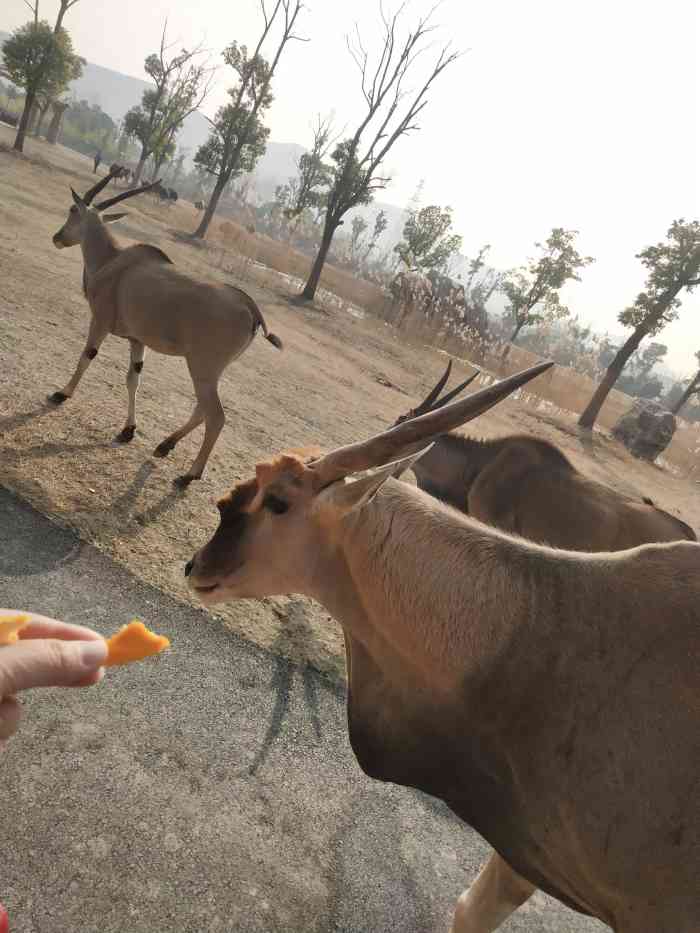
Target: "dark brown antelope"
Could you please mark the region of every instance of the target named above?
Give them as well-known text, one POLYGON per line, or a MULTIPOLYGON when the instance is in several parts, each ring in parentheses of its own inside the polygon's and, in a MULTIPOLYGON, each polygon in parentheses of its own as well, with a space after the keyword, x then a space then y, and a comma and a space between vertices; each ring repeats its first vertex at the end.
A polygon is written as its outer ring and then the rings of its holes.
POLYGON ((135 401, 146 347, 163 354, 185 358, 194 388, 197 403, 188 422, 161 442, 153 452, 156 457, 165 457, 181 439, 204 422, 205 432, 200 451, 188 471, 174 481, 182 487, 201 477, 208 459, 226 420, 218 392, 218 382, 226 367, 248 348, 259 328, 274 347, 282 347, 279 338, 269 332, 261 312, 251 297, 236 287, 213 282, 207 282, 178 271, 162 249, 145 244, 122 248, 105 226, 127 215, 101 213, 108 207, 150 189, 151 185, 128 191, 91 206, 93 198, 112 178, 110 173, 82 197, 72 191, 74 203, 63 226, 52 239, 58 249, 80 244, 84 260, 83 286, 92 314, 86 344, 73 376, 64 388, 50 396, 57 405, 70 398, 108 333, 125 338, 130 342, 131 360, 126 379, 129 399, 126 423, 116 439, 121 442, 131 442, 136 428, 135 401))
POLYGON ((458 900, 453 933, 494 930, 537 887, 622 933, 698 933, 700 903, 700 545, 686 541, 600 555, 551 549, 495 530, 392 478, 398 463, 406 469, 429 441, 477 416, 551 365, 543 364, 375 436, 322 456, 287 453, 256 467, 256 475, 219 501, 219 529, 184 568, 192 589, 208 607, 232 599, 302 593, 319 601, 342 625, 346 640, 349 738, 361 767, 371 777, 420 789, 439 798, 497 850, 468 892, 458 900), (376 470, 350 482, 352 474, 376 470))
MULTIPOLYGON (((492 440, 479 440, 453 433, 438 436, 430 450, 415 465, 413 469, 419 488, 465 513, 501 529, 553 547, 596 552, 621 550, 646 543, 697 539, 694 530, 680 519, 656 507, 650 499, 629 497, 587 478, 577 470, 559 449, 547 441, 524 435, 508 436, 492 440)), ((421 404, 398 419, 397 424, 444 405, 467 386, 478 373, 440 399, 451 370, 451 360, 444 374, 421 404)))

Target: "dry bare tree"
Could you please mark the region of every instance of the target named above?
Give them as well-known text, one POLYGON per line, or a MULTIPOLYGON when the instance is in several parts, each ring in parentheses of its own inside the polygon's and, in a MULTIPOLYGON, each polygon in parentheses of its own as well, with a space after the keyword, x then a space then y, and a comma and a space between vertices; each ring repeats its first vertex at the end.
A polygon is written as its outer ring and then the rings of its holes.
POLYGON ((271 83, 285 47, 291 40, 306 41, 294 33, 296 21, 304 6, 301 0, 276 0, 269 14, 264 0, 260 0, 264 26, 252 55, 244 45, 234 42, 223 52, 226 63, 232 67, 239 81, 229 92, 231 102, 218 110, 212 125, 212 132, 208 140, 198 151, 194 161, 217 179, 201 220, 192 237, 204 238, 222 195, 231 179, 246 171, 251 171, 259 157, 263 154, 269 132, 262 124, 263 113, 272 103, 271 83), (262 48, 278 19, 282 24, 282 32, 270 63, 262 57, 262 48))
POLYGON ((163 28, 159 51, 148 56, 143 67, 155 86, 144 91, 141 104, 131 108, 124 117, 124 129, 127 134, 136 138, 142 146, 133 181, 135 185, 139 183, 146 160, 153 154, 159 155, 173 140, 186 118, 200 108, 211 90, 214 70, 198 59, 205 52, 201 44, 190 51, 183 48, 175 56, 169 54, 173 44, 166 41, 167 19, 163 28))
POLYGON ((310 151, 301 154, 296 163, 298 173, 296 179, 292 179, 287 187, 289 196, 289 206, 283 211, 287 220, 298 220, 306 208, 320 208, 325 195, 319 190, 329 185, 331 180, 331 170, 324 162, 334 142, 332 116, 328 115, 324 117, 318 114, 315 122, 312 126, 313 140, 310 151))
POLYGON ((411 29, 403 40, 398 36, 406 4, 402 4, 394 15, 388 17, 380 5, 383 34, 382 48, 375 62, 371 62, 357 26, 353 37, 347 36, 348 49, 359 70, 366 110, 353 135, 339 143, 332 155, 332 180, 327 198, 324 227, 320 247, 301 297, 307 300, 313 300, 335 232, 343 222, 343 216, 353 207, 370 202, 375 192, 386 187, 389 177, 378 174, 389 152, 400 138, 419 128, 417 119, 427 104, 427 93, 436 79, 461 53, 451 50, 449 43, 441 48, 429 71, 417 88, 411 91, 406 83, 415 72, 417 63, 431 47, 430 36, 436 27, 431 24, 433 9, 411 29))

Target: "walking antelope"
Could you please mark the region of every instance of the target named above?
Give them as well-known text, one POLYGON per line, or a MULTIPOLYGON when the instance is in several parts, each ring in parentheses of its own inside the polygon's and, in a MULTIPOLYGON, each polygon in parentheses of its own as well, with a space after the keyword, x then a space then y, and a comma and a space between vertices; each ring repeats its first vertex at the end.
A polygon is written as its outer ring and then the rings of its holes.
POLYGON ((259 307, 245 292, 233 286, 203 281, 177 270, 162 249, 145 244, 122 248, 105 226, 127 215, 102 213, 106 208, 149 189, 149 184, 92 205, 93 198, 113 178, 110 173, 82 197, 72 191, 74 203, 63 226, 52 239, 58 249, 80 244, 84 258, 83 287, 92 313, 86 345, 73 376, 64 388, 50 396, 57 405, 70 398, 108 333, 125 338, 130 342, 131 358, 126 380, 129 400, 126 423, 116 439, 121 442, 131 442, 136 428, 135 402, 146 346, 159 353, 185 358, 195 391, 196 405, 188 422, 163 440, 153 452, 156 457, 165 457, 177 443, 204 421, 205 435, 198 454, 188 471, 174 481, 182 487, 201 477, 211 452, 226 420, 218 392, 218 382, 226 367, 246 350, 260 327, 266 339, 279 349, 282 345, 278 337, 269 332, 259 307))
POLYGON ((209 606, 231 599, 302 593, 318 600, 342 625, 346 640, 349 738, 362 769, 373 778, 415 787, 443 800, 497 850, 470 889, 457 901, 453 933, 494 930, 537 886, 575 909, 600 919, 619 933, 696 933, 700 916, 700 545, 690 542, 650 545, 616 553, 594 554, 554 550, 485 526, 391 476, 409 466, 432 439, 476 417, 552 364, 542 364, 369 439, 327 453, 286 453, 256 467, 256 475, 219 501, 220 527, 185 567, 192 590, 209 606), (350 482, 350 476, 374 468, 374 472, 350 482))
MULTIPOLYGON (((509 436, 483 441, 448 432, 436 438, 432 448, 412 467, 418 486, 435 497, 490 525, 557 548, 597 552, 621 550, 647 543, 697 539, 694 530, 680 519, 656 507, 650 499, 631 498, 589 479, 579 472, 559 449, 547 441, 524 435, 509 436)), ((444 374, 422 403, 398 419, 397 424, 445 405, 476 378, 477 373, 441 399, 440 395, 450 376, 451 360, 444 374)))

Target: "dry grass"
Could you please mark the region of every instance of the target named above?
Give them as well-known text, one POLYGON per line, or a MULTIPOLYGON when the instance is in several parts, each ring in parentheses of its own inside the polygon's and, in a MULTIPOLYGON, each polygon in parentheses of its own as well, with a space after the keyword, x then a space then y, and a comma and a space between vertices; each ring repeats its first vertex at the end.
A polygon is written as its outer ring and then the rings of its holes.
MULTIPOLYGON (((328 314, 290 304, 286 297, 295 290, 281 274, 257 265, 263 253, 251 254, 258 235, 226 249, 222 259, 218 232, 201 250, 174 239, 173 231, 193 231, 198 215, 186 202, 167 207, 145 197, 129 204, 130 216, 115 228, 119 237, 158 243, 180 267, 195 273, 231 281, 228 265, 237 262, 248 277, 246 287, 259 301, 271 328, 282 337, 286 348, 281 355, 260 339, 224 376, 220 390, 228 418, 204 479, 183 495, 174 491, 170 482, 191 459, 201 439, 197 432, 165 461, 152 460, 151 452, 160 440, 188 417, 194 399, 183 361, 148 353, 138 405, 138 432, 131 445, 113 448, 111 440, 125 418, 127 349, 123 341, 109 337, 73 399, 57 411, 46 407, 43 399, 71 374, 84 342, 88 313, 80 288, 81 259, 77 250, 55 251, 49 238, 65 219, 69 182, 82 190, 92 182, 91 163, 74 153, 29 141, 29 160, 0 152, 0 354, 0 444, 1 482, 123 563, 138 576, 189 602, 181 567, 216 526, 215 498, 233 483, 250 475, 257 460, 287 446, 315 442, 327 448, 377 432, 418 400, 444 365, 444 352, 409 341, 372 315, 361 318, 338 310, 328 314), (263 292, 256 283, 266 281, 272 290, 263 292)), ((635 460, 603 434, 584 448, 564 407, 546 400, 552 389, 541 376, 535 392, 507 402, 475 424, 475 432, 486 437, 529 430, 557 442, 584 472, 617 488, 646 495, 700 528, 700 506, 694 487, 678 476, 635 460)), ((338 676, 343 669, 341 631, 322 608, 304 598, 241 601, 216 613, 216 619, 260 644, 338 676)), ((466 377, 472 366, 466 361, 455 365, 455 378, 466 377)), ((157 629, 167 632, 167 620, 151 619, 157 629)), ((0 141, 10 142, 11 134, 0 129, 0 141)), ((124 621, 115 606, 115 625, 124 621)))

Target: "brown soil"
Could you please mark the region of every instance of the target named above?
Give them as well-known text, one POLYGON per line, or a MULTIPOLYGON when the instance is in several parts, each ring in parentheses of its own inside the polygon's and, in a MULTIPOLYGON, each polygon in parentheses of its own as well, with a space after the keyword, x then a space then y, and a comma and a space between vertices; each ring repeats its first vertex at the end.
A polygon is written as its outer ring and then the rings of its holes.
MULTIPOLYGON (((188 418, 194 399, 184 361, 147 353, 137 410, 139 430, 130 446, 111 445, 126 413, 127 344, 109 337, 72 400, 56 411, 45 404, 46 395, 66 383, 83 348, 89 312, 80 288, 81 258, 78 249, 57 251, 50 242, 70 203, 68 185, 84 191, 93 178, 88 160, 67 150, 29 141, 27 159, 0 152, 0 482, 113 556, 139 577, 189 602, 182 570, 184 563, 216 527, 215 498, 239 479, 250 477, 255 462, 285 447, 315 443, 327 448, 375 433, 414 403, 444 365, 445 354, 431 347, 411 345, 386 324, 368 315, 363 320, 341 310, 328 314, 289 303, 289 289, 279 282, 274 290, 244 285, 261 305, 269 327, 285 341, 282 354, 260 339, 225 373, 220 390, 228 418, 203 479, 183 494, 173 490, 172 479, 190 464, 201 440, 199 431, 188 438, 164 462, 150 457, 157 443, 188 418)), ((478 421, 474 431, 485 437, 525 431, 554 440, 586 474, 624 491, 644 494, 700 529, 700 508, 696 485, 665 470, 635 460, 603 433, 583 447, 572 418, 538 411, 534 401, 509 401, 478 421)), ((342 634, 327 612, 303 597, 241 601, 215 613, 224 624, 262 645, 333 674, 342 673, 342 634)), ((196 250, 174 237, 174 231, 192 231, 198 215, 186 201, 166 208, 143 196, 129 204, 130 217, 115 227, 120 238, 156 243, 186 270, 232 281, 215 230, 209 247, 196 250)), ((144 620, 158 630, 167 632, 167 620, 144 620)), ((457 364, 454 378, 465 378, 470 366, 457 364)), ((11 143, 12 132, 0 127, 0 143, 11 143)), ((115 624, 123 622, 115 606, 115 624)))

